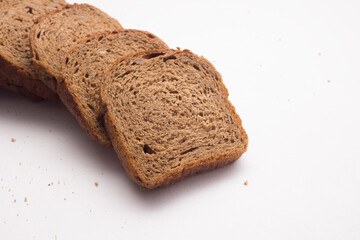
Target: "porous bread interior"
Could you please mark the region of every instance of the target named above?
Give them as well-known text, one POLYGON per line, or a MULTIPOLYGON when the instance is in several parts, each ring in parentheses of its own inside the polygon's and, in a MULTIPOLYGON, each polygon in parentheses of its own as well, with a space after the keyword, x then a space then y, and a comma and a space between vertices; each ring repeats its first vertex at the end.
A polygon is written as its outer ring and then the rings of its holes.
MULTIPOLYGON (((66 5, 66 2, 62 0, 27 0, 25 3, 21 0, 10 0, 8 1, 0 1, 0 46, 0 56, 20 71, 22 71, 31 76, 32 76, 34 83, 24 83, 25 79, 21 76, 9 76, 12 80, 14 84, 12 88, 15 92, 17 86, 21 87, 29 85, 29 90, 32 90, 37 87, 36 84, 43 84, 42 82, 36 81, 36 72, 31 60, 31 56, 29 40, 29 32, 34 23, 34 20, 40 16, 52 10, 60 9, 66 5)), ((0 69, 2 71, 6 74, 7 69, 0 69)), ((27 81, 31 81, 31 79, 26 79, 27 81)))
POLYGON ((106 113, 119 134, 111 137, 120 141, 124 146, 113 146, 120 149, 124 153, 129 166, 134 173, 127 173, 140 179, 148 189, 159 186, 167 179, 180 174, 186 167, 204 164, 211 159, 215 159, 224 155, 240 157, 247 147, 247 136, 241 125, 241 121, 228 99, 228 93, 222 82, 220 74, 214 70, 208 61, 188 52, 174 51, 164 51, 142 55, 138 54, 124 59, 115 64, 106 75, 102 90, 101 96, 106 106, 106 113))
MULTIPOLYGON (((66 90, 71 94, 82 116, 80 121, 86 121, 90 131, 95 135, 95 140, 100 141, 103 145, 110 144, 101 120, 102 115, 100 103, 100 87, 103 71, 113 62, 118 58, 127 54, 143 50, 154 49, 163 49, 168 48, 166 44, 158 38, 152 34, 144 31, 134 30, 124 30, 118 32, 98 34, 83 41, 68 53, 63 64, 62 76, 66 90)), ((64 102, 72 111, 72 103, 68 104, 64 102)), ((61 91, 59 91, 60 98, 63 98, 61 91)))
MULTIPOLYGON (((49 14, 40 19, 39 23, 34 25, 32 30, 31 43, 34 61, 43 68, 44 68, 46 72, 56 78, 60 78, 61 64, 65 54, 69 49, 69 48, 88 35, 108 30, 111 31, 123 28, 117 21, 95 7, 85 4, 75 4, 63 10, 49 14)), ((52 89, 57 87, 50 85, 52 89)))
MULTIPOLYGON (((31 63, 31 56, 29 40, 29 32, 34 23, 34 21, 37 17, 42 15, 51 10, 62 8, 65 4, 65 1, 61 0, 27 0, 25 5, 22 1, 16 1, 12 2, 11 7, 0 9, 2 17, 0 24, 0 54, 4 56, 15 64, 21 69, 33 73, 34 69, 31 63)), ((10 3, 4 2, 4 4, 10 4, 10 3)))

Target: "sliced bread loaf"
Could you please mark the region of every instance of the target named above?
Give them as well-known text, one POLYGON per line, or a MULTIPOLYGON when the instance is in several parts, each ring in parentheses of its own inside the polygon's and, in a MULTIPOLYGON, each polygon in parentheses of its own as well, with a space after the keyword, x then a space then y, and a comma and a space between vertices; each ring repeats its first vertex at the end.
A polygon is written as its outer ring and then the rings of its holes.
POLYGON ((116 61, 105 74, 104 81, 101 90, 101 97, 105 110, 105 126, 114 147, 129 177, 143 188, 148 189, 166 186, 191 175, 221 167, 238 159, 247 150, 248 138, 239 117, 236 113, 233 105, 229 102, 227 90, 223 84, 221 76, 207 60, 188 51, 164 50, 150 50, 143 52, 128 55, 116 61))
POLYGON ((86 131, 91 139, 97 141, 103 145, 111 145, 103 126, 100 101, 100 87, 102 80, 103 71, 112 63, 117 59, 127 54, 143 50, 154 49, 164 49, 169 47, 164 42, 152 34, 148 32, 136 30, 124 30, 122 31, 106 32, 88 37, 72 48, 65 56, 62 68, 62 76, 59 82, 58 89, 58 93, 62 101, 76 118, 80 124, 86 131))
POLYGON ((37 77, 35 69, 31 61, 31 56, 29 40, 29 32, 35 21, 38 17, 52 10, 63 8, 67 3, 63 0, 29 0, 25 1, 19 0, 7 0, 3 1, 0 1, 0 71, 2 75, 6 75, 6 77, 0 79, 1 85, 9 90, 22 93, 24 95, 29 96, 29 95, 42 97, 48 99, 57 99, 57 94, 51 90, 41 81, 37 77))
POLYGON ((84 38, 88 35, 109 30, 110 31, 121 29, 123 28, 117 21, 98 9, 88 4, 75 4, 62 9, 64 10, 53 11, 37 19, 36 23, 32 28, 30 34, 30 44, 33 58, 32 59, 37 68, 38 71, 41 75, 41 80, 49 87, 56 92, 57 87, 57 83, 56 79, 60 77, 61 64, 65 54, 71 46, 75 45, 80 40, 84 38))

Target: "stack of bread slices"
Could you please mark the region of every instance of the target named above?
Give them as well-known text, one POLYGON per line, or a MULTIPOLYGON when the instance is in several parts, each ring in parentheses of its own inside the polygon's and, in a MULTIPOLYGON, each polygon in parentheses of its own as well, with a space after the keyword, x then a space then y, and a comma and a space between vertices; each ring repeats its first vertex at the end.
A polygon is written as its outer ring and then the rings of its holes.
POLYGON ((128 176, 145 190, 166 186, 191 175, 221 167, 238 159, 247 149, 248 139, 240 119, 228 98, 228 92, 223 83, 221 76, 209 61, 188 51, 172 50, 158 37, 146 31, 123 29, 119 22, 100 10, 88 4, 78 4, 70 5, 62 0, 0 0, 0 87, 17 92, 36 101, 44 99, 55 100, 60 99, 74 116, 90 138, 106 146, 113 146, 128 176))

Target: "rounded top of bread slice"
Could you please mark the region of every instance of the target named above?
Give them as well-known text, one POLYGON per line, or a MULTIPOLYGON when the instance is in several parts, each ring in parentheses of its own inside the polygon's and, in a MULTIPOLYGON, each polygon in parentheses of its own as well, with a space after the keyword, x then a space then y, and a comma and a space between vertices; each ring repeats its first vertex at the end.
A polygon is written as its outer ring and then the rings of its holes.
POLYGON ((90 137, 104 145, 111 145, 100 118, 102 118, 100 100, 100 87, 104 70, 117 59, 127 54, 150 49, 164 49, 168 47, 162 40, 149 32, 137 30, 123 30, 119 31, 107 32, 99 34, 95 34, 79 42, 76 46, 72 47, 65 56, 62 68, 62 77, 59 81, 59 86, 58 93, 63 102, 76 117, 79 122, 88 133, 90 137))
POLYGON ((88 35, 106 31, 121 30, 122 26, 114 19, 100 10, 88 4, 75 4, 58 11, 51 12, 39 18, 36 23, 32 28, 30 34, 30 44, 34 63, 39 66, 44 71, 42 80, 52 89, 56 90, 56 79, 60 77, 61 64, 65 54, 69 49, 71 47, 88 35))
POLYGON ((145 188, 150 189, 171 184, 193 174, 221 167, 237 159, 246 151, 248 139, 234 108, 228 100, 228 93, 222 81, 221 76, 207 60, 188 51, 166 50, 151 50, 128 55, 116 61, 105 74, 105 78, 101 90, 101 96, 105 109, 105 125, 113 145, 127 173, 136 183, 145 188))
MULTIPOLYGON (((30 30, 33 25, 35 20, 42 15, 50 11, 63 8, 67 3, 63 0, 29 0, 25 1, 21 0, 8 0, 4 1, 0 1, 0 52, 1 66, 4 71, 11 72, 9 77, 20 80, 15 84, 23 85, 35 94, 42 95, 41 90, 39 85, 43 85, 42 81, 20 83, 20 81, 36 81, 36 72, 31 61, 31 56, 29 40, 29 34, 30 30), (14 74, 18 75, 20 76, 14 76, 14 74)), ((43 97, 47 97, 45 92, 43 97)))

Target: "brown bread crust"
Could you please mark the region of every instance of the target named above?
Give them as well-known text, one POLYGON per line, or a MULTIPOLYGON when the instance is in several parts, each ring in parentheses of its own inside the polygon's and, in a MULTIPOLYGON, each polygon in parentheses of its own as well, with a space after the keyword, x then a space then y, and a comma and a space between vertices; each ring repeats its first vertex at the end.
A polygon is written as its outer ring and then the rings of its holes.
MULTIPOLYGON (((122 135, 117 129, 117 121, 109 114, 109 110, 107 104, 107 98, 103 84, 101 91, 101 98, 104 109, 104 118, 106 130, 114 148, 128 176, 144 190, 149 190, 160 187, 165 187, 171 184, 178 182, 187 177, 189 177, 195 174, 201 173, 223 167, 235 161, 242 156, 243 153, 246 152, 248 144, 248 136, 242 125, 242 121, 236 112, 234 107, 229 100, 227 100, 232 109, 236 121, 240 128, 244 143, 244 147, 231 153, 222 153, 210 158, 200 159, 197 161, 186 165, 169 175, 155 181, 146 181, 140 173, 131 158, 130 152, 126 145, 122 135)), ((130 54, 120 58, 113 63, 105 73, 105 76, 109 74, 112 68, 125 60, 135 57, 139 57, 150 54, 165 53, 174 52, 172 53, 180 52, 191 55, 196 55, 188 50, 182 50, 184 51, 163 49, 161 50, 149 50, 130 54)), ((221 77, 213 65, 203 57, 200 57, 203 64, 205 64, 210 67, 213 71, 221 77)), ((226 92, 227 97, 228 95, 228 91, 222 80, 221 83, 226 92)))
POLYGON ((84 117, 79 108, 79 104, 76 99, 76 98, 68 89, 67 83, 63 80, 65 79, 60 79, 58 86, 58 93, 60 97, 61 100, 68 109, 77 120, 80 125, 86 132, 88 136, 91 140, 99 142, 102 146, 110 147, 111 143, 108 141, 103 141, 105 140, 100 141, 99 138, 94 132, 87 119, 84 117))
POLYGON ((8 77, 5 72, 0 71, 0 87, 7 90, 19 93, 30 100, 35 101, 33 102, 38 102, 43 100, 44 99, 28 91, 25 87, 21 86, 16 86, 12 80, 9 79, 12 79, 8 77))

